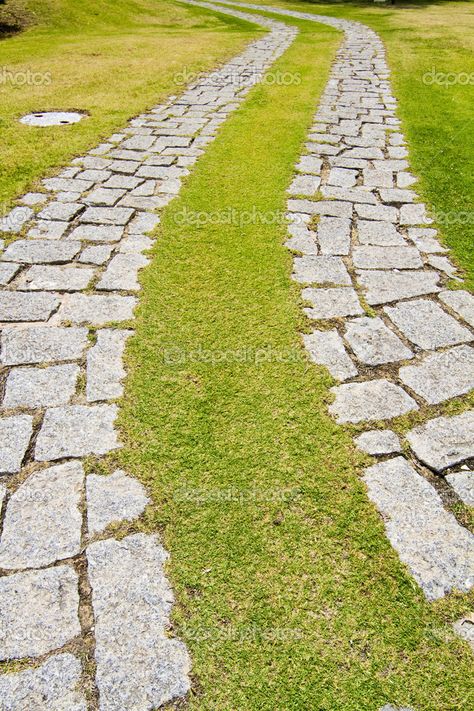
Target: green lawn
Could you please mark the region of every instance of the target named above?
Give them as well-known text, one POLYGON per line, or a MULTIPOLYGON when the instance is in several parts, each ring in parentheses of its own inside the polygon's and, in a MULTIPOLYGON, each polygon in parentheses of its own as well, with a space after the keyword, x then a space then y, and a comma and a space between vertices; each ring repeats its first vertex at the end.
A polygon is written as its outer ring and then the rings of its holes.
POLYGON ((164 0, 40 0, 27 0, 27 5, 34 14, 34 25, 21 34, 0 40, 0 147, 0 215, 8 209, 12 200, 31 188, 36 180, 89 149, 124 125, 129 118, 158 103, 168 95, 183 91, 184 87, 175 81, 185 68, 189 74, 207 69, 235 54, 262 30, 225 15, 215 15, 197 8, 164 0), (19 124, 17 119, 30 111, 73 108, 89 111, 91 118, 69 127, 33 128, 19 124))
POLYGON ((189 707, 201 711, 374 711, 388 702, 425 711, 461 711, 473 706, 469 647, 451 633, 450 622, 467 609, 467 595, 429 605, 387 542, 381 521, 357 475, 365 461, 355 450, 348 432, 327 417, 326 402, 331 381, 326 370, 307 363, 297 333, 303 326, 298 288, 290 281, 291 257, 283 245, 285 228, 277 218, 285 209, 285 194, 341 36, 326 27, 297 21, 302 33, 273 69, 293 75, 294 83, 255 86, 244 105, 225 125, 188 180, 179 198, 165 210, 151 264, 144 272, 136 335, 128 350, 129 375, 120 419, 125 448, 109 464, 122 466, 146 483, 155 502, 144 528, 161 531, 171 556, 168 571, 177 596, 174 631, 188 643, 193 660, 194 685, 189 707))

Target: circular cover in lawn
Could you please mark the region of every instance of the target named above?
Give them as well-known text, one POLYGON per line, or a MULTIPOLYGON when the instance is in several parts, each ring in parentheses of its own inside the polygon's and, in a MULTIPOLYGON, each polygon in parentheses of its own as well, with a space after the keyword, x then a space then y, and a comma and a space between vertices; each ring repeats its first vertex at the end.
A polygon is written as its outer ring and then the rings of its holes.
POLYGON ((69 125, 79 122, 86 114, 78 112, 50 111, 44 112, 38 112, 26 115, 21 118, 19 122, 32 126, 38 126, 43 127, 61 125, 69 125))

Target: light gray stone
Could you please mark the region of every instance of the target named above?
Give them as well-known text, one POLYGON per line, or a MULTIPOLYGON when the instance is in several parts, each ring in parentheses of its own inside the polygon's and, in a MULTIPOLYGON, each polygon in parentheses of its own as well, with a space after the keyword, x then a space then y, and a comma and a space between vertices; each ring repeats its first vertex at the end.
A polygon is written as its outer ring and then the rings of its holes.
POLYGON ((322 164, 322 160, 316 157, 307 155, 301 157, 299 162, 296 167, 297 170, 304 173, 309 173, 319 175, 321 170, 322 164))
POLYGON ((396 188, 390 189, 380 189, 380 195, 382 202, 387 203, 413 203, 414 199, 417 195, 413 191, 404 189, 396 188))
POLYGON ((77 240, 81 240, 93 242, 104 242, 109 243, 118 242, 122 237, 124 232, 124 228, 120 226, 106 225, 80 225, 74 229, 68 237, 68 239, 77 240))
POLYGON ((149 260, 140 254, 132 253, 121 253, 114 256, 99 281, 96 288, 99 290, 117 290, 136 291, 140 289, 140 285, 138 281, 138 271, 147 265, 149 260))
POLYGON ((98 187, 87 195, 84 201, 87 205, 107 206, 112 206, 116 204, 116 202, 125 195, 126 191, 125 189, 117 189, 101 187, 98 187))
POLYGON ((56 317, 58 322, 89 323, 100 326, 108 323, 124 321, 133 318, 133 311, 136 304, 136 298, 131 296, 101 295, 72 294, 64 299, 56 317))
POLYGON ((160 219, 159 215, 152 214, 148 213, 140 213, 133 218, 128 227, 128 234, 141 234, 151 232, 160 223, 160 219))
POLYGON ((32 239, 55 240, 59 240, 69 228, 69 223, 65 222, 44 220, 37 220, 29 230, 27 233, 27 237, 32 239))
POLYGON ((401 447, 398 436, 391 430, 372 430, 363 433, 355 438, 356 445, 363 451, 371 455, 384 455, 401 452, 401 447))
POLYGON ((4 400, 1 407, 8 409, 20 407, 25 408, 36 408, 66 404, 75 393, 76 384, 80 369, 77 365, 57 365, 44 368, 34 368, 22 367, 12 369, 7 377, 4 400))
MULTIPOLYGON (((77 180, 95 183, 98 182, 103 182, 109 178, 110 178, 111 174, 110 170, 105 170, 98 168, 91 168, 83 171, 79 173, 76 177, 77 180)), ((88 163, 91 165, 94 163, 88 163)))
POLYGON ((21 239, 14 242, 8 246, 2 256, 2 260, 29 264, 68 263, 79 253, 81 246, 80 242, 74 241, 69 241, 21 239))
POLYGON ((88 568, 91 585, 96 637, 95 656, 97 667, 96 679, 100 698, 99 711, 149 711, 186 694, 189 689, 190 662, 185 646, 179 640, 167 637, 169 618, 173 602, 173 594, 164 573, 164 564, 168 556, 154 536, 136 534, 120 541, 108 540, 91 544, 87 550, 88 568))
POLYGON ((79 262, 89 264, 101 265, 106 262, 109 258, 111 254, 113 247, 105 245, 99 245, 87 247, 82 251, 79 257, 79 262))
POLYGON ((80 508, 84 479, 82 465, 78 462, 67 463, 36 471, 12 494, 7 506, 0 546, 0 568, 9 569, 39 568, 76 555, 80 552, 81 540, 82 515, 80 508))
POLYGON ((390 246, 396 246, 401 247, 407 244, 402 235, 397 230, 394 224, 389 222, 364 220, 357 220, 358 239, 360 243, 374 245, 383 247, 390 246))
POLYGON ((459 346, 443 352, 430 354, 418 365, 412 365, 400 368, 399 375, 401 381, 430 404, 436 404, 444 401, 470 392, 474 385, 474 349, 468 346, 459 346))
POLYGON ((0 515, 1 515, 3 507, 3 503, 5 499, 7 492, 7 491, 6 487, 1 484, 0 485, 0 515))
POLYGON ((102 185, 103 188, 112 189, 123 189, 130 190, 135 188, 143 182, 142 179, 127 175, 118 174, 114 174, 104 183, 102 185))
POLYGON ((116 470, 111 476, 100 476, 92 474, 87 477, 87 518, 89 535, 93 535, 104 531, 108 525, 115 522, 130 521, 139 517, 143 512, 149 501, 144 488, 136 479, 128 476, 121 470, 116 470))
POLYGON ((398 222, 398 209, 390 206, 380 205, 356 204, 355 207, 358 217, 367 220, 386 221, 394 223, 398 222))
POLYGON ((412 204, 402 205, 400 209, 400 225, 425 225, 430 224, 434 221, 427 216, 425 205, 420 203, 416 204, 412 204))
POLYGON ((90 406, 74 405, 54 408, 47 410, 38 437, 35 450, 35 461, 52 461, 66 457, 79 457, 91 454, 104 454, 120 446, 114 426, 117 413, 116 405, 91 405, 90 406))
POLYGON ((150 249, 153 245, 153 240, 148 237, 144 235, 137 234, 135 235, 131 235, 121 241, 119 248, 119 253, 132 254, 139 254, 150 249))
POLYGON ((302 195, 310 197, 314 196, 320 185, 321 180, 318 176, 308 175, 297 175, 293 180, 287 192, 292 195, 302 195))
POLYGON ((363 478, 368 488, 370 498, 382 514, 388 538, 398 553, 402 562, 406 564, 429 600, 440 599, 452 590, 468 591, 474 583, 474 536, 459 524, 452 514, 446 511, 436 490, 401 456, 388 461, 376 464, 366 470, 363 478))
POLYGON ((408 228, 408 237, 414 242, 416 247, 423 253, 443 253, 447 251, 438 241, 436 238, 437 232, 435 229, 427 228, 408 228))
POLYGON ((474 471, 468 470, 459 470, 461 471, 451 473, 446 475, 446 479, 459 497, 466 505, 474 507, 474 471))
POLYGON ((66 265, 51 266, 35 265, 22 273, 17 283, 19 289, 35 291, 79 291, 86 288, 94 275, 94 270, 89 268, 82 268, 66 265))
POLYGON ((435 349, 439 347, 453 345, 470 341, 473 337, 469 330, 460 324, 443 310, 437 303, 424 299, 418 299, 408 302, 401 302, 392 307, 385 307, 384 310, 390 319, 407 338, 421 348, 426 349, 435 349))
POLYGON ((59 299, 52 295, 47 293, 27 293, 8 291, 4 291, 0 293, 0 322, 23 322, 46 321, 57 308, 59 304, 59 299))
POLYGON ((438 297, 450 308, 458 314, 468 323, 474 328, 474 296, 466 291, 461 290, 457 291, 443 291, 438 297))
POLYGON ((51 202, 38 214, 38 218, 40 219, 56 221, 72 221, 84 207, 82 204, 73 202, 51 202))
POLYGON ((289 212, 305 213, 309 215, 324 215, 350 219, 352 216, 352 205, 347 202, 342 202, 335 200, 326 200, 314 201, 302 199, 289 199, 287 204, 289 212))
POLYGON ((42 204, 47 201, 48 197, 47 194, 38 192, 29 192, 22 196, 21 201, 23 204, 31 206, 42 204))
POLYGON ((467 616, 469 617, 462 618, 453 624, 454 631, 463 639, 469 644, 474 652, 474 620, 472 615, 467 616))
POLYGON ((331 392, 335 395, 335 400, 329 407, 329 412, 334 415, 339 423, 349 422, 356 423, 364 421, 369 421, 390 419, 418 409, 416 402, 403 390, 398 386, 384 379, 378 379, 369 381, 345 384, 331 388, 331 392))
POLYGON ((33 432, 33 418, 28 415, 17 415, 19 416, 8 417, 0 419, 0 473, 15 473, 19 471, 33 432))
POLYGON ((383 188, 389 188, 393 187, 393 175, 392 171, 369 168, 365 168, 363 171, 363 184, 368 187, 383 188))
POLYGON ((48 190, 57 192, 62 191, 66 191, 83 193, 91 188, 93 184, 94 180, 89 180, 73 178, 52 178, 43 180, 43 184, 48 190))
POLYGON ((34 214, 30 207, 21 206, 13 208, 5 217, 0 218, 0 233, 4 232, 7 233, 16 233, 20 232, 24 225, 32 218, 34 214))
POLYGON ((18 272, 22 265, 13 263, 0 263, 0 285, 3 286, 9 283, 15 275, 18 272))
POLYGON ((87 328, 57 328, 45 326, 31 326, 23 328, 9 327, 3 329, 1 335, 1 362, 5 365, 12 365, 61 361, 80 359, 87 344, 87 328))
POLYGON ((38 667, 14 673, 0 675, 0 695, 3 711, 87 711, 87 705, 84 697, 79 690, 79 686, 81 679, 81 663, 72 655, 68 653, 53 656, 47 659, 43 664, 38 667))
POLYGON ((355 267, 363 269, 416 269, 422 267, 423 263, 417 248, 405 246, 400 247, 392 246, 372 246, 364 245, 362 246, 356 246, 353 251, 353 262, 355 267))
POLYGON ((312 308, 306 308, 305 312, 310 318, 317 319, 326 319, 363 314, 364 312, 360 304, 356 291, 351 288, 329 288, 323 289, 309 288, 305 288, 302 293, 302 298, 312 303, 312 308))
POLYGON ((321 194, 326 198, 350 202, 353 203, 363 203, 375 205, 378 203, 374 194, 365 188, 357 187, 351 188, 342 188, 334 186, 323 186, 321 189, 321 194))
POLYGON ((135 212, 133 209, 126 207, 88 207, 80 218, 80 222, 102 225, 108 225, 123 226, 127 224, 135 212))
POLYGON ((351 279, 342 259, 340 257, 328 256, 305 256, 294 258, 294 269, 293 278, 300 283, 310 283, 346 285, 351 285, 351 279))
POLYGON ((440 471, 474 457, 474 411, 468 411, 459 415, 448 417, 438 417, 410 430, 406 436, 413 451, 420 460, 436 471, 440 471))
POLYGON ((345 338, 359 360, 364 363, 371 365, 377 365, 412 358, 413 354, 403 343, 394 332, 389 329, 380 318, 363 317, 350 321, 346 326, 345 338))
POLYGON ((351 228, 350 220, 332 217, 322 216, 317 227, 317 237, 320 248, 321 254, 326 255, 348 255, 350 250, 351 228))
POLYGON ((78 617, 78 577, 71 567, 64 565, 43 570, 23 572, 0 578, 0 660, 40 656, 48 652, 59 648, 80 634, 81 630, 78 617))
MULTIPOLYGON (((135 174, 140 165, 139 161, 123 160, 116 160, 110 165, 110 169, 115 173, 120 173, 130 175, 135 174)), ((142 177, 142 173, 138 172, 136 177, 142 177)), ((143 171, 143 167, 141 170, 143 171)))
POLYGON ((304 344, 313 362, 326 367, 334 378, 342 381, 357 376, 357 370, 347 353, 344 347, 343 342, 336 330, 324 331, 316 331, 310 334, 305 334, 303 337, 304 344))
POLYGON ((357 282, 366 289, 366 300, 371 305, 376 305, 431 293, 436 293, 441 289, 438 285, 439 279, 438 273, 427 271, 416 271, 358 270, 357 275, 357 282))
POLYGON ((91 402, 119 398, 123 392, 121 381, 126 375, 122 362, 126 341, 134 332, 129 331, 106 329, 97 332, 97 342, 89 351, 87 355, 87 377, 86 394, 87 400, 91 402))
POLYGON ((356 170, 352 170, 343 168, 333 167, 330 171, 327 180, 328 185, 331 185, 346 188, 351 188, 356 185, 358 172, 356 170))

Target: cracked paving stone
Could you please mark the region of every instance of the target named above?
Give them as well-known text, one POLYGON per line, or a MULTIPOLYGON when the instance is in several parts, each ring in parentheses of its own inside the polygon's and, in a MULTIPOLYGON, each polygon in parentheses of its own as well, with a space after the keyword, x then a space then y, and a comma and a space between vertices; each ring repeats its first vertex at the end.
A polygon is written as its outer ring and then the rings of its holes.
POLYGON ((322 216, 319 221, 317 228, 317 237, 322 255, 348 255, 350 251, 351 227, 350 220, 345 219, 322 216))
POLYGON ((164 574, 164 565, 168 555, 158 542, 155 535, 136 534, 119 541, 109 540, 92 543, 87 550, 88 570, 91 584, 96 636, 95 657, 97 666, 96 681, 99 691, 99 711, 149 711, 186 694, 190 687, 190 660, 184 644, 180 640, 168 637, 169 618, 174 600, 172 591, 164 574))
POLYGON ((28 415, 17 415, 19 416, 6 417, 0 419, 0 473, 15 473, 19 471, 33 432, 33 418, 28 415))
POLYGON ((399 453, 401 449, 400 441, 396 433, 390 430, 372 430, 363 433, 354 439, 358 448, 370 455, 385 455, 395 453, 399 453))
POLYGON ((356 423, 365 421, 390 419, 418 409, 416 402, 400 387, 384 379, 368 381, 341 385, 331 388, 331 393, 335 394, 335 400, 329 407, 329 412, 334 415, 339 423, 351 422, 356 423))
POLYGON ((340 285, 351 285, 351 279, 342 259, 340 257, 328 256, 305 256, 294 258, 294 271, 293 278, 300 283, 330 283, 340 285))
POLYGON ((439 255, 432 255, 427 256, 426 260, 429 265, 436 269, 445 273, 450 277, 456 278, 457 269, 450 261, 447 257, 439 255))
POLYGON ((25 290, 38 291, 42 290, 47 291, 79 291, 87 287, 95 273, 94 269, 71 266, 66 265, 62 266, 50 266, 34 265, 22 274, 17 283, 17 288, 25 290))
POLYGON ((9 570, 42 567, 76 555, 80 552, 81 540, 82 514, 80 508, 84 479, 83 466, 78 462, 69 462, 34 472, 12 495, 7 505, 2 535, 0 543, 0 567, 9 570))
POLYGON ((144 488, 137 480, 127 475, 121 470, 116 470, 113 474, 106 476, 92 474, 88 476, 86 485, 87 493, 87 518, 89 535, 101 533, 106 529, 108 525, 115 522, 130 521, 138 518, 143 512, 149 501, 144 488))
POLYGON ((31 363, 38 363, 80 359, 88 342, 87 337, 88 330, 84 328, 59 328, 44 326, 33 326, 24 328, 9 327, 2 330, 1 337, 1 362, 5 365, 17 365, 31 363))
POLYGON ((0 322, 22 322, 47 321, 51 315, 57 308, 60 302, 58 298, 48 293, 26 293, 10 291, 5 291, 0 293, 0 322))
POLYGON ((87 358, 86 385, 86 397, 89 402, 119 398, 123 392, 121 381, 126 375, 122 362, 123 355, 127 339, 132 335, 133 331, 123 331, 114 329, 97 331, 97 343, 88 351, 87 358))
POLYGON ((474 296, 466 291, 461 290, 457 291, 444 291, 439 294, 439 298, 450 308, 458 314, 469 324, 474 328, 474 296))
POLYGON ((401 247, 387 246, 371 246, 366 245, 354 247, 353 253, 353 263, 356 268, 367 269, 416 269, 424 266, 417 248, 406 246, 401 247))
POLYGON ((434 353, 426 356, 420 364, 402 367, 399 372, 399 376, 402 382, 430 404, 437 404, 444 401, 470 392, 474 385, 474 349, 468 346, 460 346, 440 353, 434 353))
POLYGON ((9 711, 87 711, 87 706, 85 698, 79 690, 82 670, 79 660, 71 654, 67 653, 50 657, 41 665, 32 669, 27 669, 19 672, 0 675, 0 697, 2 701, 2 710, 9 711))
POLYGON ((105 242, 110 243, 117 242, 123 237, 124 228, 120 226, 106 225, 78 225, 70 234, 67 239, 88 241, 93 242, 105 242))
POLYGON ((19 407, 30 408, 37 408, 60 405, 68 403, 74 394, 80 370, 78 365, 55 365, 47 367, 31 368, 26 367, 13 368, 10 372, 6 381, 5 396, 1 408, 10 409, 19 407))
POLYGON ((67 457, 79 457, 91 454, 104 454, 120 446, 114 426, 117 413, 116 405, 70 405, 47 410, 38 437, 35 450, 35 461, 51 461, 67 457))
POLYGON ((459 470, 461 471, 451 473, 446 475, 446 479, 458 496, 466 505, 474 507, 474 471, 468 470, 459 470))
POLYGON ((80 252, 81 244, 77 241, 38 240, 30 239, 26 240, 22 239, 14 242, 6 249, 2 256, 2 260, 30 264, 65 263, 69 262, 80 252))
POLYGON ((138 281, 138 272, 148 264, 149 260, 140 254, 132 253, 120 253, 113 257, 95 288, 99 290, 115 290, 136 291, 140 289, 140 285, 138 281))
POLYGON ((469 330, 460 324, 437 304, 432 301, 421 299, 399 303, 393 307, 385 307, 384 310, 390 319, 409 340, 421 348, 428 350, 470 341, 474 338, 469 330))
POLYGON ((429 600, 439 599, 454 589, 465 592, 474 585, 474 536, 459 524, 452 514, 445 510, 441 500, 435 489, 401 456, 388 461, 376 464, 366 469, 363 478, 368 488, 370 498, 382 514, 388 538, 402 560, 407 566, 429 600))
POLYGON ((309 288, 305 288, 302 292, 303 299, 311 303, 313 308, 305 308, 304 311, 310 318, 317 319, 326 319, 363 314, 364 311, 360 304, 356 291, 351 288, 329 288, 323 289, 309 288))
POLYGON ((356 204, 355 207, 358 217, 367 220, 386 221, 394 223, 398 222, 398 209, 390 206, 380 205, 356 204))
POLYGON ((407 433, 406 437, 412 449, 417 457, 430 468, 438 472, 474 457, 474 411, 468 411, 459 415, 448 417, 439 417, 429 421, 425 424, 414 428, 407 433))
POLYGON ((83 223, 89 223, 101 225, 108 225, 123 226, 127 224, 136 210, 126 207, 88 207, 80 217, 80 221, 83 223))
POLYGON ((81 629, 78 617, 79 596, 77 575, 71 567, 64 565, 43 570, 22 572, 0 578, 0 660, 16 659, 27 657, 37 657, 63 646, 81 633, 81 629))
POLYGON ((397 230, 394 224, 389 222, 357 220, 358 239, 361 244, 368 244, 381 247, 392 246, 402 247, 408 245, 402 236, 397 230))
POLYGON ((366 271, 358 270, 357 275, 357 282, 366 289, 366 300, 372 306, 421 295, 440 292, 438 272, 418 271, 403 271, 371 270, 366 271))
POLYGON ((113 247, 105 245, 99 245, 87 247, 82 251, 78 259, 79 262, 87 264, 101 265, 105 263, 109 258, 111 254, 113 247))
POLYGON ((316 331, 312 333, 303 335, 303 341, 312 361, 327 368, 333 377, 342 381, 356 376, 359 373, 345 350, 343 342, 336 330, 324 331, 316 331))
POLYGON ((377 365, 413 358, 413 352, 405 346, 395 333, 388 328, 380 318, 363 317, 349 322, 346 326, 345 337, 356 356, 362 362, 371 365, 377 365))
POLYGON ((131 296, 72 294, 64 299, 56 317, 58 322, 89 323, 100 326, 108 323, 125 321, 133 318, 133 311, 137 303, 136 298, 131 296))

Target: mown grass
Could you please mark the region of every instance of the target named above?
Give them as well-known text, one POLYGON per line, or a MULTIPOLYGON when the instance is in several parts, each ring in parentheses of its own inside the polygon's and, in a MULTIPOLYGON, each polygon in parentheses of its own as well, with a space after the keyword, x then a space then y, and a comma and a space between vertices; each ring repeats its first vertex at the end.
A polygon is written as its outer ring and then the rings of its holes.
POLYGON ((235 54, 261 30, 228 16, 212 14, 197 8, 163 0, 80 0, 24 0, 33 25, 20 34, 0 40, 0 214, 7 210, 13 199, 32 187, 34 181, 66 163, 73 156, 84 152, 123 126, 129 118, 158 103, 168 95, 181 91, 194 73, 205 70, 235 54), (27 112, 52 109, 80 109, 90 112, 90 117, 75 125, 66 127, 37 128, 20 125, 17 120, 27 112))
POLYGON ((329 418, 325 406, 331 381, 326 371, 306 362, 297 332, 303 326, 298 290, 290 280, 291 258, 283 244, 285 229, 278 217, 285 209, 285 194, 340 38, 331 28, 296 21, 302 33, 273 69, 296 80, 292 83, 255 86, 242 108, 224 125, 219 136, 199 162, 180 195, 165 212, 150 266, 145 271, 135 337, 128 348, 128 377, 120 421, 125 448, 116 457, 117 462, 148 485, 154 504, 146 526, 161 531, 171 556, 168 571, 176 594, 175 631, 189 646, 193 661, 194 684, 189 707, 201 711, 336 711, 374 711, 389 702, 423 711, 464 711, 473 705, 468 646, 455 637, 448 624, 466 610, 466 597, 455 597, 429 606, 386 539, 380 519, 356 473, 365 460, 355 451, 348 433, 329 418))

